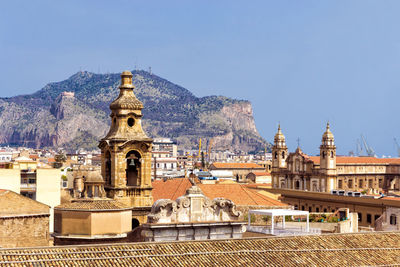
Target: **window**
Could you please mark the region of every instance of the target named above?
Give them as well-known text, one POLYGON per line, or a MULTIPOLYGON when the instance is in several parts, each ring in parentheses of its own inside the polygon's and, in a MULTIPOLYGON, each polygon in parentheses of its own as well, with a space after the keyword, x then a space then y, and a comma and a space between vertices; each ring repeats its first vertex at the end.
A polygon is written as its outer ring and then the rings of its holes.
POLYGON ((338 188, 341 189, 342 189, 343 184, 341 183, 343 183, 342 180, 338 180, 338 188))
POLYGON ((382 188, 383 188, 383 179, 379 179, 379 187, 382 188))
POLYGON ((373 179, 369 179, 368 183, 368 187, 371 188, 373 188, 373 179))
POLYGON ((363 179, 360 179, 359 182, 359 188, 361 188, 362 190, 363 186, 363 179))
POLYGON ((278 155, 278 154, 279 153, 275 152, 274 158, 277 159, 278 155))
POLYGON ((326 154, 326 153, 327 152, 323 151, 322 155, 325 160, 326 154))
POLYGON ((334 213, 335 211, 336 210, 332 209, 331 212, 334 213))
POLYGON ((390 224, 392 225, 396 225, 397 223, 397 219, 395 214, 391 214, 390 219, 390 224))
POLYGON ((297 179, 297 181, 295 181, 295 189, 298 189, 296 190, 300 189, 300 183, 297 179))
POLYGON ((135 122, 133 118, 129 118, 127 121, 129 127, 132 127, 133 126, 135 122))
POLYGON ((331 153, 331 158, 335 157, 334 156, 334 154, 332 150, 331 152, 330 155, 331 153))
POLYGON ((358 221, 361 222, 362 222, 362 214, 360 213, 358 213, 358 221))
POLYGON ((312 207, 309 207, 309 212, 312 212, 312 207))
POLYGON ((372 223, 372 215, 371 214, 367 214, 366 221, 367 219, 367 223, 372 223))
POLYGON ((298 210, 298 205, 295 205, 294 208, 296 210, 298 210))
POLYGON ((282 157, 284 160, 285 156, 285 152, 282 152, 282 157))
POLYGON ((328 212, 327 211, 326 207, 324 210, 324 213, 328 212))
POLYGON ((379 219, 380 215, 376 215, 375 214, 374 219, 375 222, 379 219))
POLYGON ((348 181, 348 188, 352 188, 353 186, 353 181, 354 180, 350 179, 348 181))
POLYGON ((301 210, 305 211, 303 210, 305 210, 305 206, 303 206, 305 205, 301 206, 301 210))
POLYGON ((319 212, 319 207, 317 207, 316 210, 316 212, 319 212))

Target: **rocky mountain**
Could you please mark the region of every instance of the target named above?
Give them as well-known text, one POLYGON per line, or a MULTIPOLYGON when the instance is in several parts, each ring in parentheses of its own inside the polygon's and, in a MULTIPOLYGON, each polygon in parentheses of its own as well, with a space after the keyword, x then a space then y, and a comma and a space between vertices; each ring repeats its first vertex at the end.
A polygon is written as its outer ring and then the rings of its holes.
MULTIPOLYGON (((0 143, 33 147, 63 147, 71 149, 83 148, 88 149, 96 148, 99 139, 105 135, 109 127, 109 105, 117 96, 119 92, 118 87, 120 80, 120 74, 96 74, 83 71, 75 74, 66 80, 49 84, 32 95, 23 95, 7 98, 0 98, 0 143)), ((196 148, 200 137, 204 140, 213 140, 213 149, 225 149, 245 151, 249 152, 263 150, 265 145, 270 146, 258 133, 254 121, 251 102, 242 100, 236 100, 221 96, 196 97, 186 89, 157 76, 144 71, 133 71, 136 96, 144 103, 143 118, 143 126, 148 135, 152 137, 169 137, 177 140, 179 145, 188 149, 196 148)))

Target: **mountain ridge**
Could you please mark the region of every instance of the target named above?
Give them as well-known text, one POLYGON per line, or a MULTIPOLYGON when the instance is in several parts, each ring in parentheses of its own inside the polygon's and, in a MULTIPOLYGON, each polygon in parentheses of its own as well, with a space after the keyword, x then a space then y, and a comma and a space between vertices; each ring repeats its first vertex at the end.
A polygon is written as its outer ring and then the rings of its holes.
MULTIPOLYGON (((109 105, 117 96, 119 92, 120 74, 97 74, 85 71, 79 71, 65 80, 49 83, 39 90, 31 94, 0 98, 0 143, 30 146, 35 147, 66 147, 71 149, 84 148, 95 148, 95 141, 103 137, 109 129, 109 105), (73 92, 74 96, 62 94, 65 92, 73 92)), ((169 137, 175 139, 182 148, 193 149, 197 146, 198 138, 213 139, 213 149, 226 149, 249 152, 263 150, 265 146, 271 145, 259 135, 255 125, 250 101, 233 99, 223 96, 210 96, 198 97, 185 88, 158 76, 142 70, 137 70, 132 72, 134 76, 133 82, 135 86, 134 93, 144 103, 143 118, 143 127, 150 137, 169 137)))

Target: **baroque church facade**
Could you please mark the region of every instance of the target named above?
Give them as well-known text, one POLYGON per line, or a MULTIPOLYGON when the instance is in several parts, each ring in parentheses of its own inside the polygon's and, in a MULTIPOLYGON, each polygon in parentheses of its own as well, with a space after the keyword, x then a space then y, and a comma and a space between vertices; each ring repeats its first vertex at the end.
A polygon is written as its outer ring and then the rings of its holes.
POLYGON ((364 191, 368 193, 380 193, 400 190, 400 158, 349 157, 345 156, 337 156, 334 136, 328 123, 322 137, 319 156, 310 156, 306 154, 298 147, 294 153, 288 153, 285 137, 282 132, 280 126, 274 138, 274 144, 272 150, 272 170, 271 174, 273 187, 281 189, 291 189, 318 192, 330 192, 331 190, 364 191))

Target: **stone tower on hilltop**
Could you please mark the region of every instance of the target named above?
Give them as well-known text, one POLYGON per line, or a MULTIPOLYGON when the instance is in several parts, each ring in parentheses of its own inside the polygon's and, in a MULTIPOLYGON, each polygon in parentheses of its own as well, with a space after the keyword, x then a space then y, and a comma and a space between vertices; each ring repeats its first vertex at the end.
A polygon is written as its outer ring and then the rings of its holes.
POLYGON ((121 75, 120 95, 110 104, 111 114, 111 125, 108 134, 100 141, 99 145, 102 161, 101 172, 105 182, 105 188, 108 197, 118 200, 132 207, 133 211, 132 216, 139 220, 140 222, 144 222, 147 214, 150 210, 153 203, 151 177, 151 153, 153 140, 146 135, 142 128, 141 123, 143 104, 134 96, 132 80, 133 74, 129 71, 124 71, 121 75))

